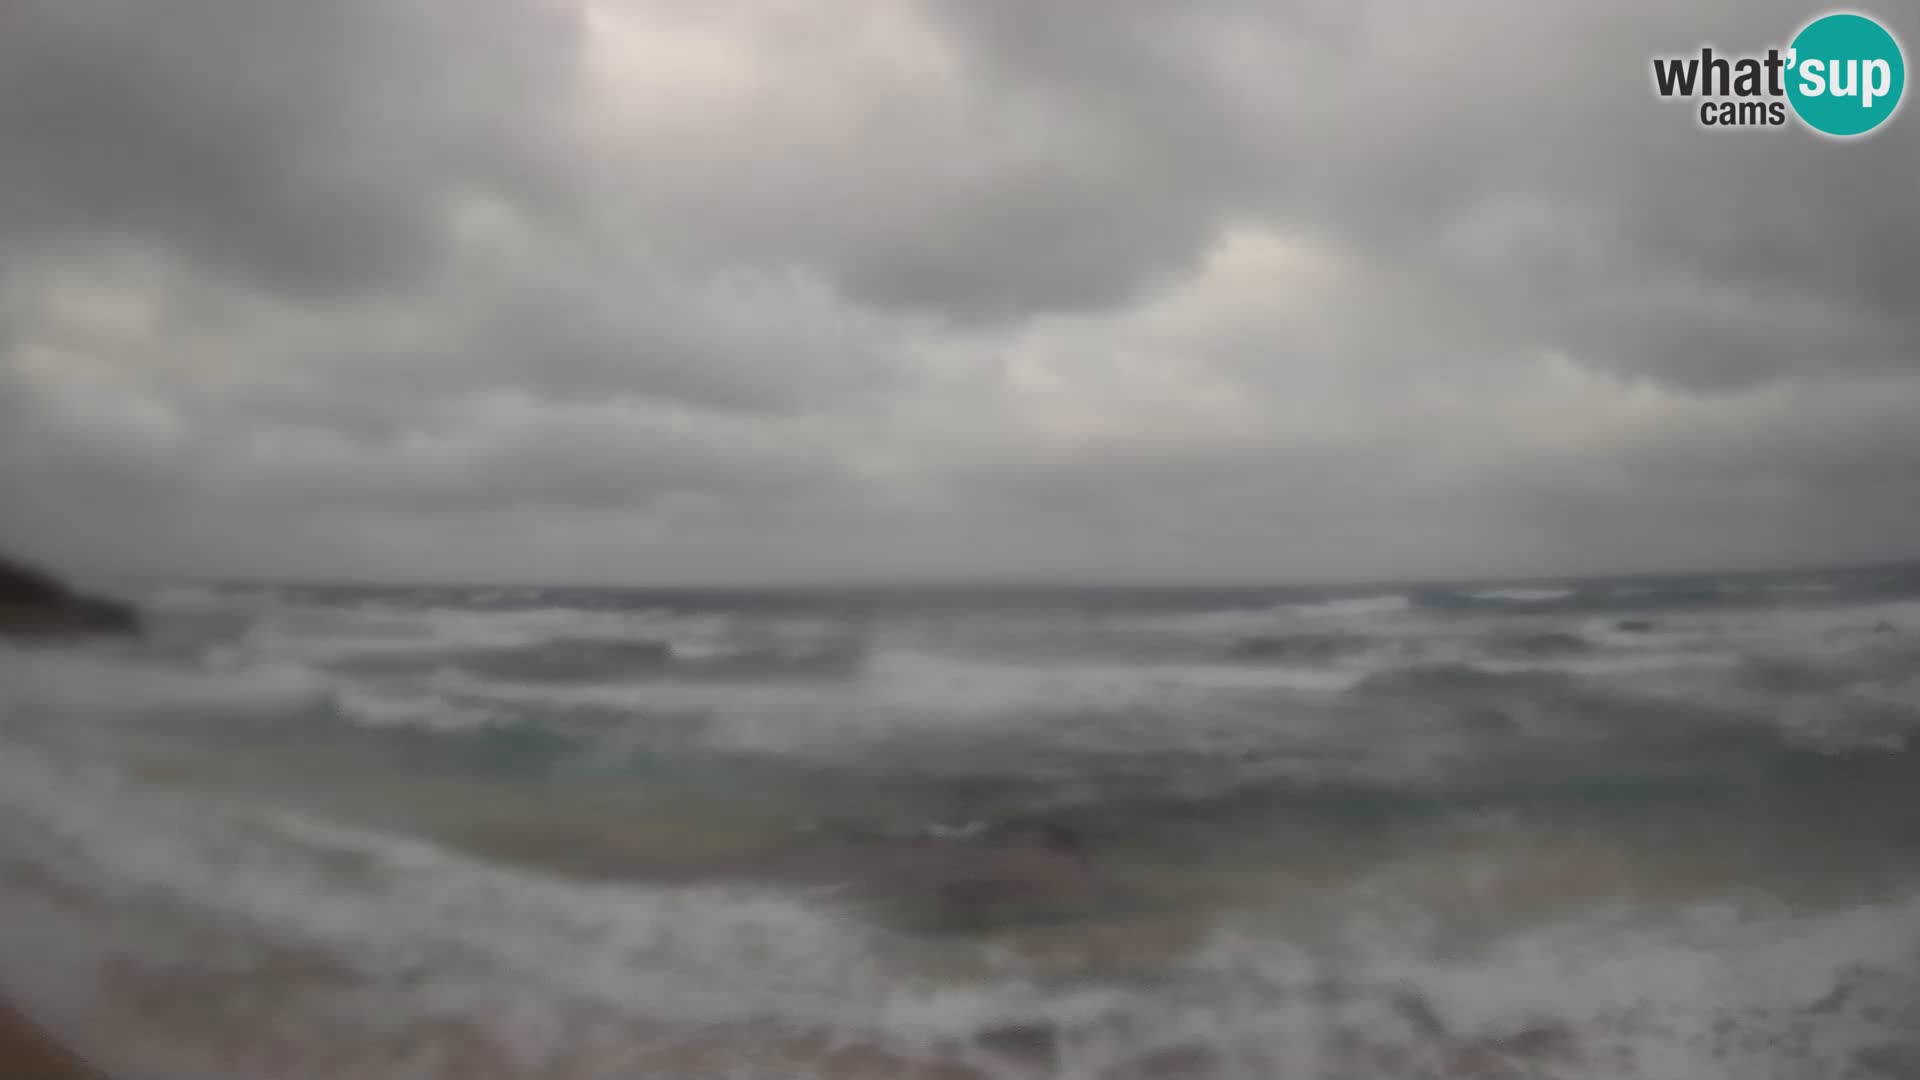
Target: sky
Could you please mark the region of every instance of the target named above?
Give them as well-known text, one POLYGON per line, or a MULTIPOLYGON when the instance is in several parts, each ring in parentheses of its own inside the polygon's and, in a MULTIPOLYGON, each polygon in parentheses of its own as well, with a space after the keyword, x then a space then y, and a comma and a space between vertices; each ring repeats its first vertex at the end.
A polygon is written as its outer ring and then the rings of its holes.
MULTIPOLYGON (((1920 116, 1909 107, 1870 138, 1834 142, 1797 128, 1712 133, 1650 87, 1652 55, 1779 46, 1820 9, 1769 0, 1465 0, 1192 0, 9 0, 0 6, 0 546, 77 572, 202 577, 650 584, 941 581, 1265 582, 1546 575, 1850 563, 1920 558, 1920 116)), ((1916 52, 1920 12, 1904 1, 1872 11, 1916 52)))

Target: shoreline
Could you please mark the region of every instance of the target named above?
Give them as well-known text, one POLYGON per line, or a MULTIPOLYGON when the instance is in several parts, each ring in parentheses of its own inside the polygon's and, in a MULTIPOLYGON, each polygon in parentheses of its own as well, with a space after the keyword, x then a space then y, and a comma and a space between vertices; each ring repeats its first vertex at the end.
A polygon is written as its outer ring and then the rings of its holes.
POLYGON ((6 999, 0 996, 0 1074, 25 1080, 106 1080, 105 1074, 92 1066, 6 999))

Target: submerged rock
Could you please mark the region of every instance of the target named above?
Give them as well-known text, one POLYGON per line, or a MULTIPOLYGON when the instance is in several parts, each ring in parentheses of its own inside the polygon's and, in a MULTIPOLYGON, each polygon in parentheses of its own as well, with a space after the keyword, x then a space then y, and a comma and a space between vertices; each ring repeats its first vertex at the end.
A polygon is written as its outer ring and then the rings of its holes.
POLYGON ((43 639, 95 635, 125 635, 139 632, 139 620, 133 608, 122 603, 77 592, 46 573, 0 555, 0 637, 23 639, 43 639))
POLYGON ((985 842, 1005 847, 1025 847, 1081 861, 1086 859, 1087 842, 1080 832, 1065 824, 1042 818, 1024 818, 1005 821, 986 826, 979 834, 985 842))
POLYGON ((828 835, 779 850, 752 853, 725 867, 707 867, 699 875, 844 887, 849 895, 873 904, 889 918, 922 932, 969 933, 1032 926, 1085 917, 1127 901, 1096 868, 1087 839, 1073 827, 1042 817, 934 826, 909 831, 825 830, 828 835))
POLYGON ((1096 882, 1084 837, 1070 826, 1044 819, 1026 818, 923 833, 917 836, 863 844, 851 855, 862 890, 883 903, 893 915, 920 930, 941 933, 970 933, 1084 917, 1108 899, 1096 882))

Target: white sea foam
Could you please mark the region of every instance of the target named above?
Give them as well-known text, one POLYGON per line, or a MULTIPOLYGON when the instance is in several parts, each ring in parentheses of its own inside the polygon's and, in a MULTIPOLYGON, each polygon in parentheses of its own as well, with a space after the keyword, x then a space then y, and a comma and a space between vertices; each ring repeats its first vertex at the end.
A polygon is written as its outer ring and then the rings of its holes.
POLYGON ((1250 665, 1221 662, 1197 662, 1144 666, 1119 662, 1086 662, 1027 665, 961 659, 918 651, 892 650, 876 654, 870 665, 870 693, 881 702, 897 705, 934 704, 963 713, 1000 712, 1048 707, 1052 710, 1115 708, 1194 698, 1211 691, 1231 692, 1277 690, 1319 694, 1336 693, 1353 685, 1368 669, 1356 666, 1312 665, 1250 665))
POLYGON ((847 644, 848 629, 831 620, 795 618, 745 620, 723 613, 684 614, 657 609, 594 610, 560 607, 498 609, 416 608, 386 603, 371 603, 348 607, 336 604, 279 606, 259 609, 239 648, 260 657, 336 667, 360 664, 445 665, 536 650, 653 645, 668 648, 674 661, 689 665, 750 663, 763 656, 773 662, 847 644))
POLYGON ((589 996, 620 1007, 640 995, 648 1011, 683 1020, 745 1019, 770 1008, 803 1016, 841 1000, 860 985, 865 959, 857 930, 794 899, 749 890, 655 889, 585 885, 529 874, 463 857, 421 840, 342 826, 286 812, 261 813, 135 790, 109 773, 66 771, 14 746, 0 761, 0 805, 10 814, 9 835, 35 833, 39 840, 10 845, 15 853, 40 856, 40 869, 86 887, 141 894, 294 942, 324 943, 371 981, 417 973, 417 967, 482 958, 498 979, 523 980, 536 992, 589 996), (328 854, 352 854, 375 870, 342 877, 327 870, 328 854), (807 994, 795 997, 786 981, 802 980, 807 994))
POLYGON ((882 649, 871 655, 859 680, 792 684, 689 680, 666 677, 638 682, 578 682, 555 685, 533 685, 483 678, 452 669, 435 672, 428 684, 438 691, 473 699, 532 707, 551 706, 642 712, 698 711, 715 715, 714 732, 741 732, 742 746, 803 748, 806 744, 879 738, 913 729, 967 731, 1029 728, 1038 717, 1203 705, 1221 695, 1336 694, 1352 686, 1373 668, 1359 664, 1336 666, 1245 665, 1220 662, 1139 667, 1119 662, 1024 664, 955 657, 913 649, 882 649))
MULTIPOLYGON (((1426 937, 1418 904, 1374 904, 1310 950, 1246 912, 1164 978, 1053 989, 1027 984, 1019 961, 956 981, 898 965, 885 935, 817 897, 768 890, 591 885, 486 862, 410 837, 184 795, 158 796, 98 770, 66 769, 10 743, 0 748, 0 861, 130 907, 40 904, 0 892, 0 973, 26 979, 32 940, 58 940, 69 959, 169 948, 150 962, 189 980, 206 959, 155 931, 179 907, 204 930, 301 945, 342 963, 353 983, 329 1003, 380 1031, 453 1024, 521 1030, 500 1017, 547 1017, 519 1032, 530 1074, 545 1073, 586 1012, 614 1018, 615 1041, 647 1025, 756 1025, 811 1032, 918 1061, 955 1053, 993 1075, 1017 1070, 979 1036, 1006 1027, 1053 1040, 1051 1073, 1096 1077, 1162 1053, 1197 1052, 1232 1075, 1326 1075, 1355 1042, 1411 1052, 1565 1028, 1583 1052, 1541 1069, 1562 1077, 1846 1076, 1850 1057, 1920 1023, 1896 989, 1920 967, 1920 899, 1878 896, 1873 907, 1757 917, 1660 906, 1569 913, 1552 925, 1502 928, 1485 947, 1462 951, 1426 937)), ((75 716, 152 710, 426 729, 454 738, 492 723, 549 723, 555 710, 594 708, 610 714, 565 727, 583 761, 603 754, 611 767, 680 746, 873 762, 873 749, 986 747, 995 769, 1063 768, 1051 760, 991 759, 994 743, 1070 751, 1060 788, 1072 795, 1072 769, 1108 754, 1209 764, 1167 783, 1183 793, 1279 775, 1313 781, 1446 774, 1512 731, 1461 727, 1448 694, 1493 696, 1525 735, 1569 693, 1598 709, 1609 694, 1686 697, 1730 723, 1771 724, 1816 747, 1896 749, 1909 744, 1920 700, 1910 665, 1920 603, 1655 612, 1650 627, 1623 631, 1615 618, 1558 619, 1538 595, 1464 616, 1406 619, 1407 597, 1389 594, 1238 611, 1055 620, 1037 631, 1013 614, 982 620, 960 641, 930 623, 872 628, 864 664, 847 676, 804 681, 705 679, 652 671, 628 681, 482 679, 435 654, 593 639, 671 641, 676 659, 726 659, 769 643, 812 642, 849 632, 835 621, 554 608, 501 611, 262 602, 251 635, 192 654, 138 645, 0 652, 0 704, 75 716), (1445 683, 1380 698, 1341 695, 1367 675, 1413 664, 1419 664, 1480 674, 1552 674, 1566 679, 1445 683), (1317 660, 1240 658, 1217 647, 1247 634, 1340 639, 1317 660), (1577 649, 1518 660, 1495 644, 1577 631, 1577 649), (1080 634, 1029 658, 1006 642, 1080 634), (410 660, 378 669, 337 662, 377 655, 410 660)), ((803 1074, 805 1064, 739 1056, 713 1072, 803 1074)), ((229 597, 181 596, 156 606, 188 617, 229 597)), ((450 768, 435 781, 485 784, 450 768)))
POLYGON ((341 688, 334 700, 344 719, 369 728, 413 728, 450 733, 490 727, 509 722, 507 714, 500 710, 451 701, 442 694, 427 690, 398 690, 348 686, 341 688))
POLYGON ((93 649, 15 651, 0 648, 0 709, 79 717, 156 714, 201 718, 243 718, 275 723, 326 715, 371 728, 413 727, 450 733, 508 721, 506 713, 479 703, 459 701, 428 686, 356 682, 301 663, 218 650, 200 662, 93 649))
POLYGON ((1288 605, 1288 610, 1304 616, 1324 618, 1348 618, 1400 613, 1410 610, 1413 603, 1407 595, 1395 593, 1333 598, 1319 602, 1288 605))
POLYGON ((211 587, 202 585, 168 585, 150 589, 138 598, 142 606, 151 611, 167 613, 200 613, 229 609, 237 606, 232 595, 211 587))
POLYGON ((1565 599, 1574 595, 1573 590, 1561 588, 1519 587, 1507 587, 1464 592, 1466 598, 1484 601, 1522 604, 1545 603, 1565 599))
POLYGON ((1135 615, 1126 622, 1140 626, 1224 639, 1243 635, 1269 633, 1300 629, 1304 620, 1312 620, 1311 625, 1324 626, 1338 619, 1358 624, 1370 617, 1404 614, 1412 609, 1412 598, 1398 592, 1335 597, 1319 600, 1168 614, 1135 615))
POLYGON ((109 650, 36 650, 24 652, 0 649, 0 706, 83 713, 170 712, 267 714, 320 705, 332 699, 334 681, 309 666, 290 662, 259 663, 228 668, 190 666, 128 656, 109 650))
MULTIPOLYGON (((207 964, 229 982, 239 976, 233 953, 255 939, 324 952, 351 980, 336 993, 287 993, 280 1008, 296 1033, 302 1011, 424 1041, 459 1025, 505 1037, 532 1072, 550 1071, 605 1017, 622 1020, 628 1043, 609 1043, 608 1073, 671 1024, 681 1039, 719 1025, 750 1025, 708 1051, 724 1069, 807 1075, 809 1063, 767 1058, 754 1033, 816 1030, 835 1046, 867 1046, 907 1061, 967 1060, 992 1076, 1025 1076, 1032 1067, 994 1044, 996 1031, 1047 1047, 1059 1076, 1097 1076, 1183 1053, 1199 1076, 1430 1076, 1456 1053, 1515 1055, 1519 1038, 1565 1039, 1568 1053, 1529 1064, 1554 1076, 1595 1080, 1854 1075, 1862 1054, 1910 1040, 1920 1018, 1908 989, 1920 948, 1920 897, 1811 914, 1718 907, 1602 910, 1508 933, 1467 951, 1440 949, 1421 920, 1379 921, 1392 906, 1367 905, 1327 941, 1291 941, 1249 917, 1224 922, 1161 980, 1045 989, 1016 975, 951 981, 891 970, 874 935, 849 918, 788 894, 706 888, 660 889, 569 882, 478 861, 426 842, 283 812, 260 813, 141 790, 101 771, 70 771, 12 745, 0 759, 0 858, 112 901, 146 905, 139 933, 118 933, 112 920, 84 933, 89 908, 40 906, 0 891, 6 940, 59 939, 62 964, 112 966, 131 957, 188 981, 207 964), (217 953, 175 949, 161 928, 183 915, 223 929, 228 947, 217 953)), ((39 983, 32 950, 6 951, 0 969, 14 985, 39 983)), ((340 1058, 296 1039, 286 1049, 318 1063, 340 1058)), ((271 980, 246 993, 280 994, 271 980)))
POLYGON ((1526 673, 1545 675, 1565 675, 1593 679, 1628 676, 1638 677, 1656 673, 1693 670, 1725 671, 1740 661, 1740 655, 1731 651, 1671 651, 1645 650, 1573 657, 1549 662, 1495 659, 1479 660, 1474 666, 1487 672, 1503 674, 1526 673))
POLYGON ((1758 635, 1781 638, 1792 637, 1808 644, 1816 644, 1818 639, 1842 639, 1887 632, 1911 635, 1920 634, 1920 601, 1903 601, 1795 607, 1753 613, 1738 621, 1729 620, 1733 628, 1758 635))

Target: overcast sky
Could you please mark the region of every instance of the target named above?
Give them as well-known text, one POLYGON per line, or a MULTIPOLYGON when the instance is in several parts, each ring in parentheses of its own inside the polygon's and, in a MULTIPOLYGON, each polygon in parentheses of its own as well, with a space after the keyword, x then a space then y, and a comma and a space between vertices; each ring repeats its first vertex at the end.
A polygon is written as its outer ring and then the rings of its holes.
MULTIPOLYGON (((1799 129, 1711 133, 1649 88, 1651 54, 1782 45, 1818 9, 1784 2, 1306 0, 7 0, 0 4, 0 545, 82 572, 315 578, 732 583, 927 579, 1294 580, 1514 575, 1846 562, 1920 557, 1920 116, 1910 107, 1868 140, 1828 141, 1799 129)), ((1920 16, 1905 2, 1877 10, 1914 55, 1920 16)))

